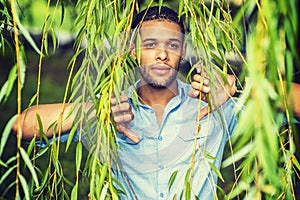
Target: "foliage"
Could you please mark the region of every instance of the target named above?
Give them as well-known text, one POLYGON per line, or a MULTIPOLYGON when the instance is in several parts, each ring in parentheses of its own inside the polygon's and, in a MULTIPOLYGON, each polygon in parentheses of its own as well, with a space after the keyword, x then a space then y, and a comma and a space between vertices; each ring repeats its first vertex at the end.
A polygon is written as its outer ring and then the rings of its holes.
MULTIPOLYGON (((295 180, 300 178, 294 175, 300 170, 300 166, 295 156, 296 148, 294 142, 295 133, 292 123, 293 114, 288 103, 292 81, 293 67, 299 61, 296 43, 298 18, 296 8, 296 1, 248 0, 239 6, 238 12, 232 17, 229 1, 201 1, 183 0, 174 8, 186 19, 188 31, 187 40, 195 57, 199 62, 194 63, 187 75, 188 80, 195 65, 200 62, 205 63, 203 70, 207 72, 212 82, 216 81, 211 69, 217 70, 224 79, 227 73, 236 74, 241 92, 240 101, 236 102, 237 109, 244 103, 243 117, 239 121, 235 136, 230 140, 231 156, 222 163, 224 167, 230 165, 234 167, 234 182, 230 191, 222 191, 225 195, 218 194, 220 198, 232 199, 239 196, 246 199, 296 199, 294 188, 295 180), (244 68, 233 65, 229 60, 230 55, 237 56, 244 68), (288 124, 286 128, 281 127, 284 116, 279 110, 283 105, 288 124), (243 80, 248 77, 247 85, 243 80)), ((115 141, 116 133, 114 123, 111 119, 110 100, 113 96, 117 97, 133 83, 135 62, 129 55, 127 44, 131 40, 130 29, 134 13, 141 8, 156 4, 163 5, 163 1, 154 2, 150 1, 141 6, 138 1, 78 0, 75 8, 78 14, 74 24, 78 30, 74 46, 75 52, 68 65, 69 75, 66 86, 61 115, 53 125, 59 127, 65 104, 72 101, 75 105, 76 119, 66 145, 60 144, 59 140, 62 135, 60 128, 53 137, 51 146, 45 136, 46 148, 37 148, 35 137, 25 150, 22 146, 20 125, 17 135, 16 154, 6 161, 1 159, 15 116, 8 122, 2 134, 0 145, 0 165, 7 169, 0 179, 0 186, 12 172, 16 170, 16 178, 6 190, 16 189, 15 197, 29 199, 47 199, 52 198, 79 199, 80 179, 82 175, 89 180, 89 194, 91 199, 118 199, 118 193, 122 193, 122 186, 112 175, 112 170, 121 170, 118 164, 117 145, 115 141), (69 180, 59 158, 62 148, 66 151, 72 148, 72 140, 76 135, 80 129, 74 162, 75 180, 69 180), (38 166, 37 161, 40 157, 46 157, 47 163, 44 167, 38 166), (93 107, 85 113, 85 102, 93 102, 93 107), (30 179, 23 174, 22 166, 27 169, 30 179), (80 55, 82 58, 79 69, 75 69, 80 55), (91 119, 90 114, 96 110, 97 115, 91 119), (84 147, 90 151, 86 157, 84 147)), ((40 48, 35 42, 19 18, 21 11, 18 6, 22 2, 1 0, 0 4, 1 10, 0 43, 3 53, 7 48, 7 34, 13 33, 15 61, 7 80, 0 88, 0 102, 5 102, 13 90, 13 85, 17 84, 18 116, 21 112, 22 90, 26 73, 26 53, 19 38, 22 34, 39 56, 39 64, 37 73, 38 81, 36 92, 28 105, 39 104, 42 61, 48 54, 51 45, 54 52, 57 46, 56 26, 54 22, 57 18, 56 9, 64 9, 64 3, 47 1, 40 48), (50 45, 49 34, 52 41, 50 45)), ((181 197, 185 199, 190 199, 194 166, 192 161, 186 173, 185 182, 181 197)), ((35 120, 41 131, 43 125, 38 115, 35 120)), ((169 181, 171 188, 177 173, 175 170, 169 181)), ((213 166, 221 181, 223 175, 213 166)), ((59 17, 64 20, 62 13, 59 17)))

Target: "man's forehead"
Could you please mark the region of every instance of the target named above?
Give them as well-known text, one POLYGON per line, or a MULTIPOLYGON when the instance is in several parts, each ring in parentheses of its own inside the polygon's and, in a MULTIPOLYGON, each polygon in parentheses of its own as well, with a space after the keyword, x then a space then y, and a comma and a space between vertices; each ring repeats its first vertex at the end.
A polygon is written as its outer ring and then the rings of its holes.
POLYGON ((139 31, 142 37, 164 38, 178 38, 178 39, 182 38, 183 34, 182 33, 179 25, 173 22, 170 22, 165 20, 163 21, 152 20, 150 21, 143 22, 141 28, 140 26, 140 31, 139 31))

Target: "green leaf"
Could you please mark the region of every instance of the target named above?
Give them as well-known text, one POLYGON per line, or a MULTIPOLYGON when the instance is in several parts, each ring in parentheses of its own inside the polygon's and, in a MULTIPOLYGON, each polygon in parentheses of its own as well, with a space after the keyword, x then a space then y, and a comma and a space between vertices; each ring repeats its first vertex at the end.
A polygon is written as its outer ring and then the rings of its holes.
POLYGON ((75 184, 70 180, 65 177, 63 177, 64 182, 71 187, 74 187, 75 184))
POLYGON ((124 191, 126 191, 124 187, 121 182, 117 179, 113 177, 111 177, 114 183, 117 184, 118 189, 118 193, 122 193, 122 194, 126 195, 126 192, 124 191))
POLYGON ((65 14, 65 8, 64 1, 60 1, 61 5, 61 16, 60 27, 63 23, 65 14))
POLYGON ((170 191, 171 188, 175 180, 178 173, 178 170, 177 170, 173 172, 170 178, 168 183, 169 187, 168 190, 170 191))
POLYGON ((209 154, 209 152, 205 152, 204 154, 205 158, 207 158, 213 160, 217 160, 217 158, 212 156, 212 155, 209 154))
POLYGON ((215 49, 219 48, 217 46, 217 42, 216 37, 214 33, 213 29, 210 25, 209 28, 208 26, 206 30, 207 30, 208 39, 209 38, 211 43, 215 49))
POLYGON ((101 186, 104 185, 104 182, 107 175, 108 170, 108 166, 106 162, 101 168, 100 174, 101 173, 99 181, 99 185, 101 186))
POLYGON ((82 143, 80 142, 77 143, 76 152, 76 171, 78 172, 80 168, 82 157, 82 143))
POLYGON ((142 64, 141 63, 141 57, 142 43, 140 34, 138 32, 136 40, 136 46, 135 48, 137 60, 138 61, 138 65, 142 64))
POLYGON ((77 130, 78 129, 76 125, 73 125, 70 131, 70 134, 67 141, 66 146, 66 152, 67 152, 73 140, 74 135, 77 130))
POLYGON ((10 157, 6 162, 7 166, 8 165, 12 163, 16 160, 16 157, 14 156, 12 157, 10 157))
POLYGON ((32 138, 27 149, 27 154, 30 155, 36 143, 36 137, 35 137, 33 138, 32 138))
POLYGON ((10 71, 7 81, 5 82, 1 88, 0 93, 0 102, 6 102, 9 96, 10 95, 13 88, 14 83, 17 77, 17 67, 15 64, 10 71))
POLYGON ((25 178, 20 174, 19 177, 20 182, 22 186, 25 197, 25 199, 30 200, 29 191, 28 193, 29 190, 27 182, 25 178))
POLYGON ((109 184, 107 182, 102 189, 101 192, 100 199, 98 200, 105 200, 106 198, 106 196, 108 189, 109 184))
POLYGON ((0 165, 4 167, 8 168, 8 165, 1 160, 0 161, 0 165))
POLYGON ((12 128, 17 118, 17 115, 14 116, 10 119, 6 125, 2 134, 0 145, 0 158, 3 152, 9 136, 10 136, 12 128))
MULTIPOLYGON (((291 52, 287 50, 285 53, 286 67, 286 75, 287 79, 286 77, 287 84, 291 83, 293 80, 294 73, 293 72, 294 68, 293 63, 293 59, 294 59, 291 52)), ((287 85, 288 89, 290 89, 290 86, 292 85, 287 85)))
MULTIPOLYGON (((48 32, 44 32, 43 49, 44 48, 45 55, 48 56, 49 55, 48 52, 48 45, 49 47, 48 42, 48 32)), ((46 24, 45 25, 46 27, 46 24)))
POLYGON ((25 150, 22 148, 20 148, 20 153, 24 161, 28 168, 35 183, 37 187, 39 187, 39 183, 38 178, 35 171, 31 161, 25 150))
POLYGON ((42 156, 49 150, 50 146, 49 144, 48 146, 47 146, 44 148, 43 148, 39 151, 38 152, 35 156, 34 158, 36 159, 42 156))
POLYGON ((208 162, 213 171, 216 173, 222 182, 225 182, 220 171, 218 169, 212 162, 208 162))
POLYGON ((249 143, 245 145, 241 148, 241 149, 235 152, 234 153, 234 154, 226 159, 222 162, 222 168, 228 167, 229 166, 235 162, 239 161, 240 160, 246 156, 251 150, 252 148, 253 150, 253 143, 249 143))
POLYGON ((118 24, 115 31, 115 37, 118 37, 120 33, 123 29, 125 24, 128 22, 128 18, 123 18, 118 24))
POLYGON ((192 199, 190 198, 191 194, 191 184, 189 182, 185 182, 185 192, 184 190, 185 195, 185 199, 192 199))
POLYGON ((290 158, 294 166, 300 171, 300 165, 296 157, 294 156, 296 155, 292 155, 291 158, 290 158))
POLYGON ((57 46, 57 38, 54 30, 51 26, 50 29, 51 30, 49 30, 51 34, 52 40, 52 48, 53 48, 52 52, 53 54, 56 50, 57 46))
POLYGON ((77 200, 78 189, 78 185, 75 185, 72 190, 71 195, 71 200, 77 200))
POLYGON ((162 5, 163 7, 163 0, 159 0, 159 5, 158 3, 159 9, 159 13, 161 10, 162 5))
POLYGON ((186 172, 184 181, 185 187, 188 186, 189 187, 190 176, 192 168, 189 168, 186 172))
POLYGON ((36 114, 36 118, 38 122, 39 127, 39 131, 40 135, 45 135, 44 131, 42 130, 44 130, 43 127, 43 126, 40 115, 37 113, 36 114))
POLYGON ((8 174, 9 176, 11 172, 16 169, 16 165, 15 165, 11 167, 6 170, 4 174, 3 173, 0 179, 0 185, 2 185, 3 181, 5 181, 8 176, 8 174))
MULTIPOLYGON (((35 43, 27 29, 22 25, 19 19, 18 14, 17 16, 16 14, 15 19, 17 23, 17 25, 21 34, 23 34, 23 35, 27 41, 32 47, 39 55, 42 55, 41 51, 39 49, 35 43)), ((17 13, 19 12, 14 12, 17 13)))
POLYGON ((28 107, 32 106, 35 101, 37 97, 37 94, 34 94, 32 98, 30 100, 28 107))
POLYGON ((49 168, 47 168, 43 174, 42 176, 43 178, 41 182, 40 186, 35 189, 34 192, 38 192, 41 191, 45 186, 46 188, 46 185, 49 179, 48 180, 49 176, 49 168))
POLYGON ((23 88, 25 81, 26 73, 26 69, 25 56, 26 58, 25 53, 25 51, 23 46, 20 46, 20 55, 19 53, 20 57, 19 59, 20 63, 19 61, 20 65, 20 78, 21 88, 23 88))
POLYGON ((184 1, 180 1, 179 3, 178 10, 178 21, 182 15, 182 14, 184 10, 183 11, 184 1))

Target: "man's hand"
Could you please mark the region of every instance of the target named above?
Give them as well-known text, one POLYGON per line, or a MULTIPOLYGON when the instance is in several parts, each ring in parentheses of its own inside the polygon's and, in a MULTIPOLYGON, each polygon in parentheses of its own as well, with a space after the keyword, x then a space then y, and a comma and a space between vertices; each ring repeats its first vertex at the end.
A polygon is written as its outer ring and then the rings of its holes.
MULTIPOLYGON (((197 73, 193 76, 193 81, 191 84, 193 90, 189 91, 189 96, 193 98, 200 98, 204 101, 210 103, 212 111, 213 110, 225 103, 228 99, 234 95, 236 91, 236 83, 235 85, 236 80, 235 76, 227 74, 226 76, 227 80, 227 82, 223 80, 221 76, 216 72, 213 72, 214 77, 213 82, 211 82, 205 72, 201 73, 201 66, 195 68, 197 73), (210 100, 207 99, 207 95, 205 94, 210 94, 210 100)), ((206 107, 200 110, 200 119, 207 115, 209 112, 209 107, 206 107)))
POLYGON ((117 104, 117 100, 116 98, 112 98, 111 101, 111 109, 113 116, 113 118, 116 123, 116 127, 118 132, 125 135, 127 137, 132 141, 135 143, 139 143, 140 139, 132 130, 128 129, 128 127, 129 123, 133 120, 134 116, 131 110, 131 106, 128 102, 128 96, 126 95, 121 95, 119 100, 120 100, 119 104, 117 104))

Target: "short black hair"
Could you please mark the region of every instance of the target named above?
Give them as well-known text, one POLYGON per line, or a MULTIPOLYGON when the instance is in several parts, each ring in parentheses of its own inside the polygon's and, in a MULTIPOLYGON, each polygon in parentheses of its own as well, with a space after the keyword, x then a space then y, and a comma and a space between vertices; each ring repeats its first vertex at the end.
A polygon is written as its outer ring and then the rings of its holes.
POLYGON ((185 34, 185 29, 183 16, 179 18, 178 13, 171 9, 165 6, 160 6, 162 7, 157 6, 153 6, 145 9, 137 14, 134 19, 132 23, 131 28, 134 29, 139 26, 143 21, 158 20, 165 20, 173 22, 178 24, 180 27, 182 34, 185 34))

